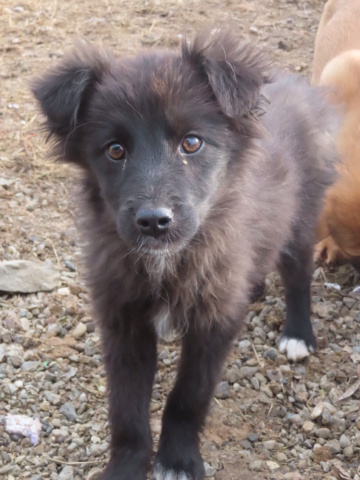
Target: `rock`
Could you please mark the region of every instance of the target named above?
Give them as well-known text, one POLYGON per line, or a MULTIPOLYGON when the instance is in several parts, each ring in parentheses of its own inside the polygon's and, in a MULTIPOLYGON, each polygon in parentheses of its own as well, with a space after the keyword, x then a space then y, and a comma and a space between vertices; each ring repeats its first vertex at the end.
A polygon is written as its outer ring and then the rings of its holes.
POLYGON ((271 382, 280 383, 282 378, 282 374, 281 374, 280 370, 274 369, 272 370, 268 370, 267 369, 266 374, 268 378, 271 382))
POLYGON ((330 448, 324 446, 322 447, 316 448, 313 453, 314 461, 316 463, 318 463, 330 460, 332 457, 332 452, 330 449, 330 448))
POLYGON ((75 339, 80 339, 86 332, 86 325, 83 323, 81 322, 80 321, 72 331, 71 334, 75 339))
POLYGON ((91 338, 87 338, 84 345, 84 352, 87 356, 91 357, 94 355, 99 353, 100 351, 99 344, 96 342, 91 338))
POLYGON ((239 369, 239 372, 240 378, 249 378, 254 376, 258 371, 259 370, 258 367, 256 367, 244 366, 239 369))
POLYGON ((259 434, 254 432, 250 432, 248 435, 247 439, 251 442, 253 443, 259 441, 259 434))
POLYGON ((351 445, 347 446, 349 447, 344 448, 343 452, 345 457, 348 458, 353 456, 354 452, 353 446, 351 445))
POLYGON ((223 381, 218 384, 214 394, 216 398, 221 399, 226 399, 231 397, 231 393, 230 391, 229 384, 227 381, 223 381))
POLYGON ((331 415, 330 414, 326 408, 323 412, 321 417, 322 423, 325 426, 332 425, 333 423, 333 419, 331 415))
POLYGON ((280 468, 279 464, 273 461, 267 461, 266 464, 269 470, 272 471, 278 470, 280 468))
POLYGON ((291 423, 298 425, 301 425, 303 422, 303 420, 299 414, 288 414, 288 417, 291 423))
POLYGON ((327 402, 321 402, 316 405, 311 413, 310 418, 313 420, 319 418, 322 414, 324 410, 325 409, 326 409, 330 412, 329 413, 333 414, 336 412, 336 408, 334 406, 327 402))
POLYGON ((18 368, 22 366, 23 360, 24 350, 22 346, 17 344, 10 344, 5 350, 7 358, 9 364, 15 366, 13 367, 18 368))
POLYGON ((324 472, 324 473, 328 473, 330 471, 331 467, 331 465, 327 462, 320 462, 320 464, 324 472))
POLYGON ((247 450, 251 449, 251 443, 247 440, 243 440, 240 442, 240 446, 245 450, 247 450))
POLYGON ((58 478, 60 480, 74 480, 74 471, 72 466, 66 465, 61 471, 58 478))
POLYGON ((22 317, 21 319, 20 317, 20 323, 22 330, 26 332, 29 331, 30 327, 30 325, 29 321, 26 317, 22 317))
POLYGON ((264 462, 260 460, 255 460, 251 462, 250 461, 248 468, 249 466, 249 470, 256 471, 263 471, 264 466, 264 462))
MULTIPOLYGON (((335 404, 339 401, 340 393, 338 389, 334 387, 330 390, 329 394, 329 398, 332 403, 335 404)), ((330 413, 332 413, 331 411, 330 413)))
POLYGON ((53 405, 60 405, 61 401, 61 396, 53 392, 49 391, 45 391, 44 394, 49 403, 53 405))
POLYGON ((320 428, 316 430, 315 433, 316 436, 323 439, 327 439, 331 437, 331 434, 330 429, 326 428, 320 428))
POLYGON ((230 384, 234 384, 235 383, 240 379, 239 369, 236 367, 232 367, 226 374, 226 378, 230 384))
POLYGON ((238 347, 238 348, 240 352, 244 352, 251 348, 251 342, 248 340, 243 340, 239 342, 238 347))
POLYGON ((274 449, 276 445, 276 441, 274 440, 268 440, 263 442, 262 443, 263 447, 267 450, 272 450, 274 449))
POLYGON ((55 289, 58 285, 60 275, 56 268, 49 263, 43 263, 34 261, 16 260, 12 260, 8 261, 0 261, 0 291, 16 293, 33 293, 41 291, 50 291, 55 289))
POLYGON ((69 287, 62 287, 58 289, 57 292, 60 296, 69 296, 71 292, 70 291, 69 287))
POLYGON ((313 308, 314 314, 316 314, 321 318, 326 319, 330 319, 333 317, 334 311, 334 306, 329 302, 326 302, 322 303, 318 303, 314 305, 313 304, 313 308))
POLYGON ((0 344, 0 363, 2 363, 5 357, 5 346, 2 344, 0 344))
POLYGON ((333 454, 337 454, 340 453, 341 449, 340 442, 336 439, 332 439, 325 444, 325 447, 329 448, 333 454))
POLYGON ((250 380, 251 384, 255 390, 259 390, 260 388, 260 384, 259 380, 256 377, 252 377, 250 380))
POLYGON ((101 469, 97 468, 92 468, 94 469, 91 469, 86 478, 86 480, 100 480, 103 472, 101 469))
POLYGON ((279 462, 283 462, 287 461, 287 457, 285 453, 283 452, 277 452, 276 457, 276 458, 279 462))
POLYGON ((11 464, 9 465, 5 465, 1 467, 0 468, 0 475, 4 475, 9 473, 13 471, 14 467, 15 466, 11 464))
POLYGON ((282 476, 283 480, 304 480, 304 477, 298 472, 289 472, 285 474, 282 476))
POLYGON ((307 433, 311 432, 314 428, 314 423, 310 421, 306 420, 308 421, 305 421, 302 427, 302 430, 307 433))
POLYGON ((95 457, 100 456, 106 451, 108 451, 108 447, 109 448, 107 443, 102 443, 104 444, 92 444, 90 447, 90 454, 95 457))
POLYGON ((268 359, 275 362, 277 355, 277 353, 275 349, 272 348, 264 352, 263 357, 266 359, 268 359))
POLYGON ((345 435, 344 434, 340 436, 340 445, 342 449, 344 449, 351 445, 349 438, 345 435))
POLYGON ((25 372, 33 372, 37 370, 41 367, 41 362, 39 361, 24 361, 21 366, 21 370, 25 372))
POLYGON ((206 462, 204 462, 205 476, 206 477, 211 477, 215 475, 216 471, 216 469, 206 462))
POLYGON ((60 335, 61 331, 61 326, 56 323, 54 323, 47 325, 47 327, 46 332, 48 336, 52 337, 60 335))
POLYGON ((59 412, 64 415, 67 419, 68 420, 72 422, 76 422, 77 418, 77 414, 74 406, 73 403, 69 402, 66 402, 60 407, 59 412))
POLYGON ((74 272, 76 271, 76 267, 74 263, 68 260, 65 260, 65 265, 70 271, 74 272))
POLYGON ((5 424, 5 428, 8 433, 17 434, 30 437, 31 442, 34 446, 38 444, 40 440, 41 425, 39 419, 35 419, 30 417, 26 415, 12 414, 9 413, 6 417, 5 424))

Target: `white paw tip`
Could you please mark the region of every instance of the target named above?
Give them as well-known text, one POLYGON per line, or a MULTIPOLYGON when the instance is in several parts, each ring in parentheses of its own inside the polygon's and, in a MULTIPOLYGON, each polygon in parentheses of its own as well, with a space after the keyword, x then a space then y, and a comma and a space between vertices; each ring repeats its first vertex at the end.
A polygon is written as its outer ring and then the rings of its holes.
POLYGON ((312 346, 308 347, 303 340, 291 338, 283 337, 279 344, 279 350, 281 353, 285 353, 288 359, 295 362, 300 361, 309 356, 315 350, 311 347, 312 346))
POLYGON ((157 464, 154 471, 152 476, 152 480, 191 480, 191 479, 185 472, 181 471, 182 472, 177 472, 173 470, 167 470, 159 464, 157 464))

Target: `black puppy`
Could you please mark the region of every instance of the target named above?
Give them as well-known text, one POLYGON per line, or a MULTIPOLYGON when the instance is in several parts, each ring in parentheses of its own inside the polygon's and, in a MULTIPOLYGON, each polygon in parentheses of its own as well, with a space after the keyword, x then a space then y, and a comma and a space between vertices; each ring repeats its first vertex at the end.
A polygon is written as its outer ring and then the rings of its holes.
POLYGON ((333 118, 318 92, 301 79, 276 75, 271 84, 266 61, 259 52, 228 34, 219 33, 209 38, 198 36, 191 45, 183 43, 182 52, 160 51, 117 60, 88 46, 80 48, 34 85, 34 92, 47 118, 47 129, 55 138, 55 153, 59 159, 75 163, 83 168, 83 197, 82 211, 87 249, 88 282, 101 332, 108 379, 111 429, 111 459, 102 478, 108 480, 145 480, 151 453, 151 439, 148 410, 156 364, 156 330, 172 329, 181 333, 182 351, 176 383, 169 396, 163 417, 162 432, 153 475, 156 480, 201 480, 205 475, 199 448, 199 434, 227 353, 240 326, 252 291, 278 265, 286 291, 287 316, 281 344, 289 358, 296 360, 309 354, 316 345, 310 322, 310 287, 315 226, 325 189, 334 179, 335 149, 331 140, 333 118))

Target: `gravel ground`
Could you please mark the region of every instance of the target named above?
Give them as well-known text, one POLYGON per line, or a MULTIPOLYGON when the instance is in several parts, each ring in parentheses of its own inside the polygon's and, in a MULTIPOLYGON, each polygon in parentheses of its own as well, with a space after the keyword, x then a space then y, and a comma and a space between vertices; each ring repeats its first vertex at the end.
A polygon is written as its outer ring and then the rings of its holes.
MULTIPOLYGON (((54 266, 59 273, 57 285, 53 291, 24 294, 0 294, 0 479, 96 480, 108 457, 108 442, 106 384, 99 345, 99 336, 90 313, 87 291, 81 279, 80 244, 76 235, 70 194, 72 170, 46 163, 46 147, 36 127, 39 123, 34 103, 26 86, 29 78, 62 55, 76 33, 126 52, 150 45, 177 45, 180 32, 191 31, 210 20, 231 21, 272 51, 276 64, 308 76, 314 37, 324 1, 279 0, 215 2, 211 0, 195 1, 132 2, 116 1, 50 2, 4 3, 0 1, 0 30, 3 34, 0 60, 2 84, 0 103, 0 199, 0 260, 38 259, 54 266), (35 446, 28 437, 6 431, 7 414, 21 414, 41 421, 40 442, 35 446)), ((202 450, 209 480, 243 480, 360 479, 360 393, 360 297, 353 289, 360 281, 349 266, 333 271, 318 268, 315 272, 313 286, 313 321, 320 349, 305 364, 292 365, 278 352, 276 344, 284 317, 283 292, 276 274, 268 277, 265 301, 250 306, 243 332, 235 342, 214 400, 202 440, 202 450)), ((158 369, 151 406, 153 436, 158 440, 162 407, 175 376, 179 351, 177 345, 160 343, 158 369)))

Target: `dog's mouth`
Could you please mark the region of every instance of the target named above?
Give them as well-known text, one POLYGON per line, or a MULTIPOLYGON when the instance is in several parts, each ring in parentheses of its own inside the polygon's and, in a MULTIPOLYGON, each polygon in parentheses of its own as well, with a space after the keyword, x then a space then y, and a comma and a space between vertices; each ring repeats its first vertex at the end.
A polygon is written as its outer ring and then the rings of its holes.
POLYGON ((183 242, 178 239, 174 239, 167 236, 157 238, 145 236, 141 236, 143 235, 137 237, 136 248, 137 252, 142 255, 152 255, 157 256, 164 255, 168 255, 176 253, 183 247, 183 242))

